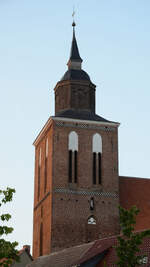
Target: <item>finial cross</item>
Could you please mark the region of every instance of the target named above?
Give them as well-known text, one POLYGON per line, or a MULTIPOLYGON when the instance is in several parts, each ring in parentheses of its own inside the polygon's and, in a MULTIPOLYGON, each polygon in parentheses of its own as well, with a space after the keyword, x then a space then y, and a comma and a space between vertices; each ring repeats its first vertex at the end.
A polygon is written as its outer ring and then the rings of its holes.
POLYGON ((75 11, 74 6, 73 9, 73 13, 72 14, 73 20, 74 22, 75 11))

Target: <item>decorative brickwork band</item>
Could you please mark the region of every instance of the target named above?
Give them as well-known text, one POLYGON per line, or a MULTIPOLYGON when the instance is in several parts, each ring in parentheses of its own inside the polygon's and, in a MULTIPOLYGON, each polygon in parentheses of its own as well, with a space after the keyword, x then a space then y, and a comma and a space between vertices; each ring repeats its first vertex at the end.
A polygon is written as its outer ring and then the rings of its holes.
MULTIPOLYGON (((118 198, 118 194, 113 192, 103 192, 87 191, 83 191, 83 190, 81 191, 73 190, 61 188, 57 188, 53 191, 56 193, 75 194, 77 195, 88 196, 86 195, 91 196, 97 196, 111 198, 118 198)), ((44 197, 34 208, 35 211, 42 203, 52 192, 48 192, 44 197)))
POLYGON ((102 126, 91 125, 83 123, 77 124, 79 123, 74 124, 70 123, 59 122, 55 122, 56 125, 60 127, 69 127, 76 128, 80 128, 84 129, 82 128, 89 129, 98 129, 104 131, 115 131, 115 128, 112 127, 102 126))
POLYGON ((53 191, 56 193, 74 194, 81 195, 97 196, 103 197, 114 198, 118 198, 118 194, 114 192, 104 192, 88 191, 82 191, 84 190, 80 191, 67 189, 61 188, 57 188, 53 191))

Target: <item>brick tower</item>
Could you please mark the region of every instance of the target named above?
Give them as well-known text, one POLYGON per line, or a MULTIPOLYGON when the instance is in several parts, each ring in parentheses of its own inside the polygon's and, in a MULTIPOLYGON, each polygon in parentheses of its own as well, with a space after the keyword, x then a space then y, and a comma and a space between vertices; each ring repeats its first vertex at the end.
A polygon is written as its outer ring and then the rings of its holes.
POLYGON ((34 142, 35 150, 35 176, 34 199, 33 251, 33 256, 36 257, 47 254, 54 251, 91 241, 105 236, 117 234, 119 231, 119 221, 118 206, 119 202, 118 193, 119 188, 118 183, 118 123, 109 121, 95 114, 95 90, 96 86, 92 83, 88 74, 82 70, 82 60, 79 53, 75 35, 75 23, 73 23, 73 36, 70 57, 68 63, 68 69, 62 78, 56 85, 54 89, 55 93, 55 116, 50 117, 44 126, 34 142))

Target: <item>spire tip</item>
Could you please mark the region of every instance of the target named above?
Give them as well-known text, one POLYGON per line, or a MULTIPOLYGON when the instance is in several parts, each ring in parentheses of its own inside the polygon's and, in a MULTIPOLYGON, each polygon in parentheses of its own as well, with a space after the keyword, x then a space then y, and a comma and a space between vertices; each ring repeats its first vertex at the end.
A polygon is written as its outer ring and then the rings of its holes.
POLYGON ((73 20, 72 27, 75 27, 76 25, 76 24, 73 20))
POLYGON ((73 11, 72 15, 73 19, 72 27, 75 27, 76 25, 76 24, 74 20, 75 12, 75 11, 73 6, 73 11))

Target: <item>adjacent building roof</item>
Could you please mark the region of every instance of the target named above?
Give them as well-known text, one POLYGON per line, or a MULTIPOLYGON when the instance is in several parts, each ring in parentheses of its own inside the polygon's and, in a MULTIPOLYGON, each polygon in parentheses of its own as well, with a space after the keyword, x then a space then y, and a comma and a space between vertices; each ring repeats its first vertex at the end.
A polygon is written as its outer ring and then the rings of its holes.
MULTIPOLYGON (((30 253, 30 246, 28 245, 24 245, 22 249, 19 252, 19 262, 16 262, 14 259, 13 261, 10 265, 9 263, 9 267, 26 267, 27 264, 33 261, 32 257, 30 253)), ((0 262, 3 263, 3 261, 6 259, 1 259, 0 262)))
POLYGON ((65 267, 69 267, 73 266, 74 262, 75 262, 81 258, 94 243, 95 242, 90 242, 92 243, 88 243, 73 247, 65 249, 64 250, 52 253, 49 255, 43 256, 38 258, 33 262, 30 264, 26 266, 28 267, 65 267))
MULTIPOLYGON (((85 254, 80 260, 76 262, 77 266, 89 266, 88 263, 90 259, 94 258, 94 256, 103 254, 102 253, 102 252, 107 251, 102 259, 100 259, 98 266, 101 267, 103 267, 105 262, 107 267, 118 266, 114 263, 117 261, 117 257, 114 246, 117 244, 117 237, 115 236, 113 237, 111 237, 98 240, 93 244, 85 254), (84 264, 86 261, 87 265, 84 264)), ((145 255, 145 262, 147 262, 143 265, 146 267, 150 265, 150 238, 146 238, 143 240, 143 244, 140 247, 140 251, 139 255, 145 255)))
MULTIPOLYGON (((48 255, 37 258, 36 260, 26 266, 29 267, 73 267, 78 266, 95 267, 97 266, 102 267, 104 266, 104 262, 106 262, 107 267, 109 267, 116 266, 115 261, 116 263, 117 257, 114 246, 117 244, 117 238, 115 235, 114 237, 110 237, 97 240, 96 241, 69 248, 65 249, 61 251, 55 252, 48 255)), ((145 262, 144 266, 146 267, 150 266, 150 238, 144 238, 143 243, 140 247, 140 251, 139 255, 145 255, 145 262)))
POLYGON ((81 264, 81 267, 83 263, 87 262, 91 259, 95 257, 95 256, 100 254, 100 255, 104 252, 106 252, 104 256, 108 253, 110 248, 112 248, 112 245, 116 245, 117 244, 117 240, 116 236, 112 236, 114 237, 110 237, 101 239, 95 241, 94 243, 83 256, 83 257, 78 260, 80 261, 76 261, 76 265, 77 263, 80 267, 81 264))

